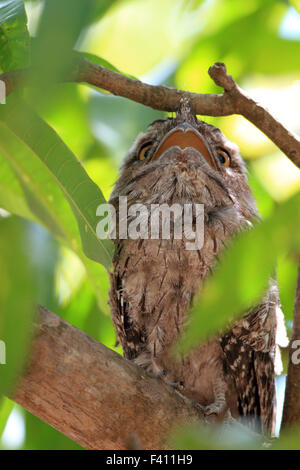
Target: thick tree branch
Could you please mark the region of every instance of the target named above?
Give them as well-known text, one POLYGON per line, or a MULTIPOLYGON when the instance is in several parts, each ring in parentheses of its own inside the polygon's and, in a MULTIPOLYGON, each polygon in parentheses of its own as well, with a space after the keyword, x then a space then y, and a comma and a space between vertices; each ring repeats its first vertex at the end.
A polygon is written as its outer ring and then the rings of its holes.
POLYGON ((172 428, 184 423, 194 422, 203 419, 202 408, 168 386, 159 379, 150 376, 143 370, 44 308, 40 308, 40 321, 38 325, 32 351, 32 355, 27 372, 21 380, 12 398, 26 409, 87 449, 127 449, 130 438, 134 435, 143 449, 163 449, 167 447, 167 437, 172 428))
MULTIPOLYGON (((120 74, 93 63, 81 57, 76 57, 73 62, 74 66, 72 71, 65 81, 84 82, 106 90, 116 95, 125 97, 137 102, 155 109, 172 112, 177 111, 181 97, 188 96, 192 109, 196 114, 214 116, 223 116, 235 114, 240 114, 251 122, 266 135, 300 168, 300 141, 298 137, 290 132, 261 105, 253 100, 243 91, 237 85, 231 76, 227 74, 225 65, 221 63, 215 63, 209 70, 209 74, 216 84, 225 89, 224 93, 219 95, 213 94, 202 94, 192 93, 163 86, 153 86, 120 74)), ((29 71, 21 70, 0 75, 0 79, 6 83, 7 94, 29 83, 29 71)))
POLYGON ((295 425, 300 426, 300 402, 299 398, 300 384, 300 359, 299 354, 300 342, 300 263, 299 263, 295 305, 294 311, 292 335, 291 336, 289 348, 289 359, 284 406, 282 424, 282 428, 295 425))

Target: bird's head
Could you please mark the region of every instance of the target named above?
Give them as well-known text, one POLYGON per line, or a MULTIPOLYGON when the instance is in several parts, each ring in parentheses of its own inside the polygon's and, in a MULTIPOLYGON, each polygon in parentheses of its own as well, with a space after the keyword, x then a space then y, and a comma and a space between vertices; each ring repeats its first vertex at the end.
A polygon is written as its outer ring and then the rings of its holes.
POLYGON ((129 203, 158 204, 167 203, 167 204, 192 202, 204 204, 206 211, 210 212, 227 207, 234 207, 236 211, 241 213, 243 218, 252 219, 257 213, 254 200, 247 181, 246 168, 244 162, 241 157, 237 145, 227 140, 219 129, 196 118, 186 101, 182 101, 176 117, 153 121, 149 126, 145 133, 139 135, 129 151, 121 168, 121 174, 115 186, 111 199, 120 196, 127 196, 129 203))

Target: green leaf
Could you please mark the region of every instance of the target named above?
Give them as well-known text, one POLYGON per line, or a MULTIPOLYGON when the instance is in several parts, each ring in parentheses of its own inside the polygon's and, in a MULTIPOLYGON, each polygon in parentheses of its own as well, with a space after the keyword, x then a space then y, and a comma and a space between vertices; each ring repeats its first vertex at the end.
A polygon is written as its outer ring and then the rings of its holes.
POLYGON ((63 83, 51 90, 51 99, 43 104, 47 106, 34 106, 36 112, 57 132, 60 137, 78 158, 82 160, 85 156, 89 148, 96 143, 95 137, 93 136, 91 127, 87 118, 87 103, 81 88, 71 83, 63 83))
POLYGON ((248 177, 248 181, 253 195, 257 204, 258 209, 260 215, 264 218, 271 215, 271 214, 274 209, 275 202, 270 195, 263 186, 260 181, 256 174, 250 161, 248 165, 249 172, 248 177))
POLYGON ((47 125, 26 103, 22 102, 11 96, 7 105, 0 108, 0 119, 15 139, 10 138, 2 131, 3 139, 0 144, 7 159, 9 159, 18 175, 30 208, 34 214, 40 218, 46 226, 56 234, 64 238, 66 229, 61 223, 65 210, 61 207, 60 219, 57 219, 50 197, 57 196, 57 191, 52 191, 55 184, 60 189, 70 205, 78 223, 84 253, 91 259, 102 264, 109 270, 111 263, 113 248, 111 240, 100 240, 96 234, 97 219, 96 212, 98 205, 105 202, 102 192, 89 177, 84 169, 74 155, 62 141, 52 128, 47 125), (22 163, 18 149, 30 159, 31 165, 31 173, 28 167, 24 173, 25 159, 22 163), (36 182, 35 178, 35 170, 40 177, 36 182), (43 190, 42 185, 50 185, 43 190), (49 211, 43 210, 46 205, 49 211), (28 157, 32 154, 36 159, 28 157), (44 169, 43 174, 40 167, 44 169))
MULTIPOLYGON (((51 180, 45 172, 41 163, 20 140, 16 139, 15 135, 1 123, 0 126, 0 147, 3 157, 0 159, 6 158, 6 165, 10 165, 11 169, 17 177, 17 183, 19 183, 19 187, 15 184, 15 191, 20 189, 25 196, 25 199, 23 195, 23 204, 27 201, 28 207, 31 213, 35 215, 37 220, 40 220, 45 227, 56 236, 63 238, 67 235, 61 225, 61 219, 64 214, 58 214, 59 210, 53 211, 52 208, 51 199, 55 197, 54 204, 58 203, 61 196, 61 192, 58 187, 57 190, 51 191, 51 180)), ((13 209, 13 213, 20 215, 24 213, 20 208, 16 207, 17 199, 10 209, 5 193, 4 192, 2 202, 2 207, 8 210, 13 209)), ((64 208, 69 206, 66 200, 64 205, 59 204, 59 209, 65 213, 64 208)), ((4 178, 0 184, 7 184, 7 174, 3 174, 4 178)), ((10 196, 14 191, 10 191, 10 196)))
POLYGON ((169 440, 172 449, 185 450, 228 450, 232 449, 237 450, 253 450, 258 449, 262 450, 264 447, 264 440, 262 436, 253 432, 245 425, 244 426, 237 422, 235 424, 214 426, 210 425, 204 425, 200 423, 195 425, 186 426, 179 430, 177 430, 169 440))
POLYGON ((268 280, 273 274, 278 256, 288 250, 300 250, 300 234, 299 230, 300 216, 300 192, 280 205, 268 219, 254 228, 237 236, 223 255, 223 259, 213 275, 205 284, 203 289, 199 294, 191 312, 191 320, 179 343, 182 352, 186 352, 199 343, 201 339, 218 331, 225 326, 229 319, 241 315, 258 302, 267 288, 268 280))
POLYGON ((297 256, 280 256, 278 261, 277 268, 277 276, 281 302, 283 311, 286 319, 292 321, 293 317, 295 298, 297 283, 298 261, 297 256))
POLYGON ((2 351, 2 357, 0 363, 0 394, 8 394, 12 389, 20 373, 26 362, 33 321, 35 316, 35 308, 33 302, 35 295, 35 287, 34 276, 31 264, 29 252, 21 225, 17 219, 0 219, 0 260, 1 272, 0 295, 0 339, 5 347, 2 351))
POLYGON ((93 2, 90 0, 86 1, 78 0, 45 0, 43 10, 40 19, 36 38, 32 44, 32 59, 33 65, 36 70, 35 77, 42 85, 44 89, 51 82, 59 81, 69 70, 72 65, 72 50, 82 30, 87 24, 88 19, 93 9, 93 2))
POLYGON ((86 269, 87 275, 94 289, 99 306, 103 312, 108 313, 107 296, 107 274, 105 269, 100 265, 88 259, 84 254, 81 248, 80 236, 74 215, 64 195, 44 166, 24 144, 16 139, 14 135, 1 123, 0 128, 0 149, 2 153, 0 157, 0 207, 10 212, 38 223, 51 231, 51 221, 54 220, 59 232, 63 238, 59 237, 60 241, 77 254, 86 269), (30 209, 29 205, 32 199, 36 199, 39 203, 38 207, 42 213, 42 217, 38 219, 38 214, 33 212, 35 205, 30 209), (26 195, 31 194, 28 200, 24 195, 23 188, 26 195), (45 222, 50 221, 50 226, 45 222))
POLYGON ((2 435, 6 425, 8 419, 12 410, 15 405, 15 403, 7 398, 7 397, 2 396, 4 397, 0 397, 0 439, 2 435))
POLYGON ((0 0, 0 66, 3 72, 5 72, 25 67, 29 65, 30 55, 30 46, 29 34, 27 28, 27 19, 24 7, 24 2, 21 0, 0 0))
MULTIPOLYGON (((29 208, 24 197, 24 195, 21 184, 16 177, 14 172, 9 164, 4 157, 0 155, 0 207, 12 213, 26 218, 30 220, 37 221, 37 220, 29 208)), ((2 125, 0 131, 1 136, 1 131, 2 125)))

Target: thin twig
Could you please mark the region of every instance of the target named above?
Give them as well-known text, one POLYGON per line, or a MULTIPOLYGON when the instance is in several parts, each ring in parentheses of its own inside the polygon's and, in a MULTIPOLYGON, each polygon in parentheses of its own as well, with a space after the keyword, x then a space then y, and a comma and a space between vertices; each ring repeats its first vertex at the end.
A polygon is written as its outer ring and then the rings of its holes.
POLYGON ((215 63, 209 70, 209 74, 216 84, 223 87, 233 106, 236 114, 240 114, 250 121, 266 135, 292 160, 294 164, 300 168, 300 139, 294 134, 289 131, 276 119, 271 115, 267 109, 247 95, 235 82, 233 78, 227 73, 225 64, 221 63, 215 63))

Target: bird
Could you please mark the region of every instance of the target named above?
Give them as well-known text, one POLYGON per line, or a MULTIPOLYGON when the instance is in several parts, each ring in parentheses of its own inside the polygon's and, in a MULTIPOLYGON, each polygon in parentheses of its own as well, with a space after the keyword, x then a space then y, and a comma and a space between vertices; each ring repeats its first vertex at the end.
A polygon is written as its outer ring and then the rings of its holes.
MULTIPOLYGON (((229 416, 242 421, 257 431, 269 435, 274 435, 276 403, 275 392, 275 364, 279 352, 277 333, 283 319, 276 280, 270 279, 267 291, 259 304, 242 315, 239 319, 198 346, 187 355, 176 359, 169 352, 188 323, 190 310, 196 298, 201 303, 201 290, 205 282, 214 272, 231 239, 239 232, 250 229, 260 217, 247 180, 247 169, 236 144, 228 140, 219 129, 197 118, 188 99, 182 98, 175 117, 169 117, 152 122, 144 133, 139 134, 126 156, 109 200, 119 217, 116 229, 133 221, 134 207, 147 209, 139 218, 140 226, 148 227, 134 236, 116 236, 114 240, 115 249, 110 279, 109 304, 118 341, 122 347, 124 356, 181 391, 185 395, 203 406, 206 417, 214 416, 221 422, 229 416), (187 237, 175 237, 175 215, 170 222, 170 237, 151 236, 149 225, 151 208, 174 205, 194 204, 203 207, 203 243, 194 249, 187 249, 187 237), (127 212, 120 215, 120 198, 126 198, 127 212)), ((193 227, 196 216, 193 212, 193 227)))

